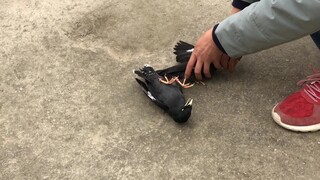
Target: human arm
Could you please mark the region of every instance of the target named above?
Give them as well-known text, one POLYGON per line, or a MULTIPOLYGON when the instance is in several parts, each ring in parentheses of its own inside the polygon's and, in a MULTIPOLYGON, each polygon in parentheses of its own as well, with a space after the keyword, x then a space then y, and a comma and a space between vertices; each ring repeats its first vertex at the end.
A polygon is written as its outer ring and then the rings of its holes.
POLYGON ((272 47, 283 43, 291 41, 312 33, 320 29, 320 15, 319 11, 320 7, 320 0, 314 0, 302 1, 294 0, 264 0, 250 5, 240 12, 229 17, 220 23, 214 35, 219 41, 219 42, 227 54, 232 57, 240 57, 240 56, 252 53, 272 47))
MULTIPOLYGON (((195 73, 198 80, 202 78, 201 75, 202 68, 206 77, 210 77, 210 73, 206 72, 211 63, 213 63, 217 69, 226 61, 220 54, 227 54, 231 57, 239 57, 278 45, 279 44, 294 40, 316 31, 320 29, 319 18, 320 20, 320 13, 318 13, 318 9, 320 9, 320 1, 318 0, 301 1, 295 0, 266 0, 254 3, 247 7, 242 11, 231 16, 222 21, 213 34, 211 41, 214 39, 213 45, 206 48, 202 45, 208 45, 210 40, 208 36, 209 33, 205 33, 198 41, 196 44, 195 50, 189 61, 186 71, 186 77, 190 76, 192 69, 195 64, 195 73), (219 46, 218 50, 215 49, 219 46)), ((230 61, 236 64, 237 61, 230 61)))

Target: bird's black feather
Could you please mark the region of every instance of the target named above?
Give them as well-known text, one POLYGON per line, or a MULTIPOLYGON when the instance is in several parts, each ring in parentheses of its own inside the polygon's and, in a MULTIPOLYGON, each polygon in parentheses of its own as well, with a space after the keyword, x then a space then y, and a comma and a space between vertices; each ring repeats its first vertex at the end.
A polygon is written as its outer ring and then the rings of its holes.
POLYGON ((174 53, 176 56, 176 61, 180 63, 188 62, 191 56, 192 52, 194 48, 194 46, 190 44, 183 41, 179 41, 175 46, 174 49, 174 53))
POLYGON ((180 40, 179 43, 178 41, 174 48, 174 50, 179 51, 185 50, 189 50, 194 48, 194 46, 190 44, 180 40))
POLYGON ((138 83, 142 88, 142 90, 147 96, 148 94, 148 92, 149 90, 145 83, 137 78, 135 78, 138 83))
POLYGON ((138 83, 142 88, 142 90, 149 98, 150 99, 157 105, 164 110, 168 110, 169 109, 168 106, 167 106, 162 102, 155 98, 149 90, 146 84, 142 81, 136 78, 135 78, 138 83))
POLYGON ((181 63, 171 67, 164 69, 155 71, 161 76, 162 76, 166 75, 169 79, 175 77, 184 78, 184 72, 186 68, 187 62, 183 63, 181 63))

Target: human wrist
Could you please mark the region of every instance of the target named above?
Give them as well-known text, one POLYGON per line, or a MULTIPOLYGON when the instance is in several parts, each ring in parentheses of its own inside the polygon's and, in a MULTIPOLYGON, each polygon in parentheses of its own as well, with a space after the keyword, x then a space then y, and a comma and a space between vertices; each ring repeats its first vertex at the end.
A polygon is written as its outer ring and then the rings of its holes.
POLYGON ((212 39, 217 48, 222 52, 226 54, 227 54, 220 42, 218 38, 215 33, 216 29, 218 28, 219 24, 217 24, 213 27, 212 34, 212 39))
POLYGON ((231 15, 234 14, 235 14, 241 11, 242 10, 235 7, 232 7, 231 11, 231 15))

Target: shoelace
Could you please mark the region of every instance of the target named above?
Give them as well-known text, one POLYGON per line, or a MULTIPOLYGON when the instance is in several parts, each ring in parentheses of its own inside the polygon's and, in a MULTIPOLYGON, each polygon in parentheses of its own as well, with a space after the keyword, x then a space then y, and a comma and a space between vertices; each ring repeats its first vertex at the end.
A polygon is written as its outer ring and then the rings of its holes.
POLYGON ((297 85, 301 86, 305 85, 307 88, 304 89, 304 91, 310 98, 316 102, 319 102, 320 98, 317 94, 317 91, 320 95, 320 86, 319 88, 320 82, 320 72, 315 72, 314 70, 314 74, 309 76, 306 77, 308 78, 299 81, 297 84, 297 85))

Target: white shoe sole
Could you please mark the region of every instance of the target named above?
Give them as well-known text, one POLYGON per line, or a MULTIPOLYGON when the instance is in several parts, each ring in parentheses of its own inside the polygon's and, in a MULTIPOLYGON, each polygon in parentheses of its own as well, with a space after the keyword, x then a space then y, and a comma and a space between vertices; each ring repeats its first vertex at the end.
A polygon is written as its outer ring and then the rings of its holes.
POLYGON ((275 122, 282 127, 289 130, 300 132, 311 132, 320 130, 320 124, 307 126, 293 126, 282 123, 281 120, 280 116, 275 112, 274 111, 274 110, 277 105, 276 104, 272 110, 272 116, 275 122))

